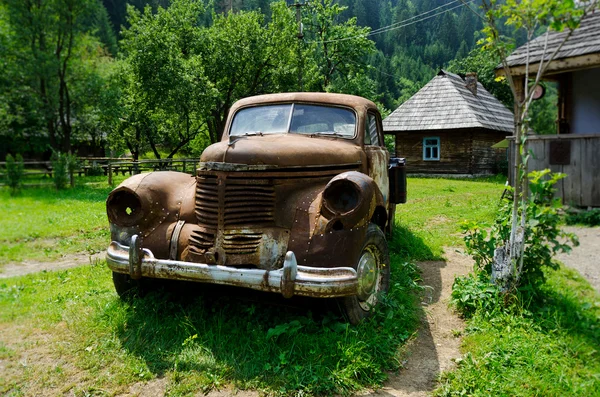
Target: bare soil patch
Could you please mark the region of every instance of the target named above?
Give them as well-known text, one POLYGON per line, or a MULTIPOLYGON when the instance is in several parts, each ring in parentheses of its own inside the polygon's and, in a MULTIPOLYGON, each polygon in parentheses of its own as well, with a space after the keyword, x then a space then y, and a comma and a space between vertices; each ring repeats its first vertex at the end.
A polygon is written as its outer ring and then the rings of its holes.
POLYGON ((595 290, 600 292, 600 227, 566 226, 564 230, 575 234, 578 236, 580 244, 578 247, 574 247, 571 253, 567 254, 560 254, 555 257, 567 266, 578 270, 581 275, 587 279, 595 290))
POLYGON ((0 269, 0 279, 24 275, 37 272, 46 271, 62 270, 91 263, 104 258, 104 253, 98 253, 91 255, 82 252, 81 254, 67 255, 62 259, 58 261, 47 262, 33 261, 28 260, 18 263, 10 263, 3 265, 0 269))
POLYGON ((452 368, 455 360, 461 356, 460 351, 461 335, 465 324, 448 306, 453 282, 456 276, 466 274, 473 269, 473 262, 471 258, 458 249, 446 248, 445 253, 446 261, 427 261, 417 263, 422 271, 423 285, 426 287, 421 299, 426 314, 416 337, 406 347, 404 368, 397 373, 392 375, 386 385, 382 389, 367 395, 373 396, 416 397, 427 396, 435 387, 439 374, 452 368))

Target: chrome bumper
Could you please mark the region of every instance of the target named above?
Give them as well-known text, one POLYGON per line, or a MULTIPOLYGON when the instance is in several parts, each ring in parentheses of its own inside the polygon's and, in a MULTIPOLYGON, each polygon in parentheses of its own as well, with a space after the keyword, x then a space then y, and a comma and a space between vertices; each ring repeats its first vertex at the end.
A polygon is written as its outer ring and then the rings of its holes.
POLYGON ((115 272, 128 274, 135 279, 143 277, 184 280, 216 284, 220 284, 243 287, 270 292, 277 292, 288 298, 294 295, 325 298, 332 297, 352 296, 357 294, 358 286, 357 272, 350 267, 323 268, 299 266, 292 251, 288 251, 282 269, 273 270, 249 269, 180 261, 155 258, 150 249, 142 248, 138 236, 133 236, 130 247, 121 244, 113 241, 108 248, 106 257, 109 268, 115 272))

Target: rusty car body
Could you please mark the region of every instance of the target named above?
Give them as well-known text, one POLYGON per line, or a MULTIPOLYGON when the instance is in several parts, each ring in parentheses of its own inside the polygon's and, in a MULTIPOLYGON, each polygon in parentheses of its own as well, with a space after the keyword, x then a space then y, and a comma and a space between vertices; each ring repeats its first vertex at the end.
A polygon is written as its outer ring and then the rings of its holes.
POLYGON ((167 171, 132 176, 111 192, 106 202, 112 240, 107 252, 107 259, 117 292, 122 296, 143 279, 175 279, 237 286, 279 293, 286 297, 297 295, 328 298, 341 298, 349 320, 354 323, 369 315, 380 294, 387 290, 389 283, 389 255, 384 231, 391 231, 396 203, 404 202, 406 197, 404 163, 401 159, 390 159, 384 144, 380 115, 375 104, 363 98, 349 95, 317 93, 288 93, 257 96, 240 100, 231 108, 221 142, 211 145, 202 153, 196 175, 167 171))

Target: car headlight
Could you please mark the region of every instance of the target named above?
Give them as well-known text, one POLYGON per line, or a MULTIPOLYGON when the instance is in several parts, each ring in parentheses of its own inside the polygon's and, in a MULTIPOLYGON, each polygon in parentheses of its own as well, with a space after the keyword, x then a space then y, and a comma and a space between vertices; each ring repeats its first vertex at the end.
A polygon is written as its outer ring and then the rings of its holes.
POLYGON ((361 193, 357 185, 353 182, 347 179, 339 179, 331 182, 326 188, 323 194, 323 202, 326 208, 333 214, 340 214, 340 215, 348 213, 352 211, 359 206, 361 199, 361 193))
POLYGON ((133 226, 139 223, 144 217, 144 213, 140 197, 133 191, 127 188, 122 188, 114 191, 110 194, 107 200, 107 214, 110 222, 119 226, 133 226))

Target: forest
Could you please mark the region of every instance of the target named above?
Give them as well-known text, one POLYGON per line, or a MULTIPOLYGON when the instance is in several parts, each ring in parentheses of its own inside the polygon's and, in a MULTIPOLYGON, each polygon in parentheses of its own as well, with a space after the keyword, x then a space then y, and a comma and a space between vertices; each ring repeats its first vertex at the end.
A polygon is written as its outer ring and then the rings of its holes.
MULTIPOLYGON (((412 96, 443 67, 458 73, 477 72, 483 84, 510 108, 512 99, 507 86, 494 80, 493 69, 500 61, 481 51, 477 44, 482 26, 476 1, 446 0, 308 0, 298 5, 291 1, 246 0, 4 0, 0 4, 0 60, 4 71, 0 76, 0 158, 9 153, 22 153, 27 158, 49 158, 51 151, 83 155, 130 155, 135 159, 144 157, 169 158, 176 156, 198 156, 206 146, 219 140, 230 106, 239 98, 264 93, 294 91, 327 91, 360 95, 375 101, 385 115, 412 96)), ((536 105, 533 129, 543 133, 553 132, 552 90, 544 102, 536 105)), ((523 38, 515 37, 516 44, 523 43, 523 38)))

